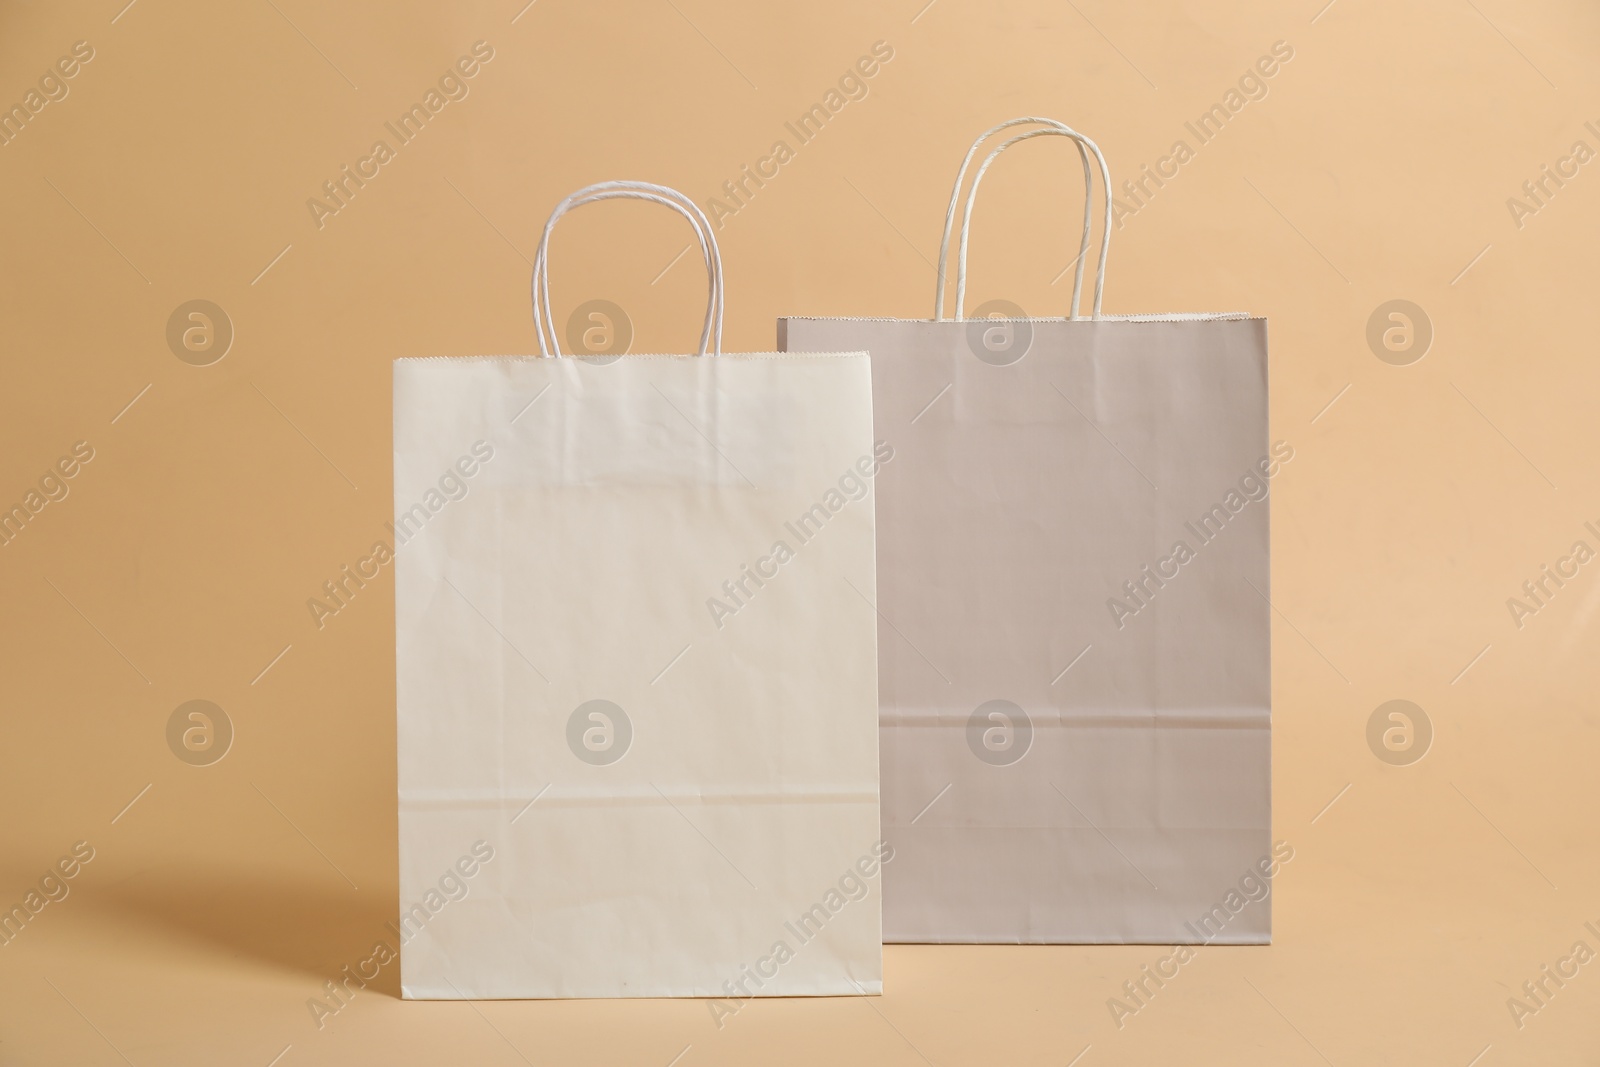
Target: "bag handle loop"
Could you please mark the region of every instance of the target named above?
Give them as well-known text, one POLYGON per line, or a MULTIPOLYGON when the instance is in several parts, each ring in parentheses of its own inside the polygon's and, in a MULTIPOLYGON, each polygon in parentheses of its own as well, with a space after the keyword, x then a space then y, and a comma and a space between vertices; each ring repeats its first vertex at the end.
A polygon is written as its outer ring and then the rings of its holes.
POLYGON ((555 224, 566 213, 585 204, 612 199, 639 199, 661 204, 681 214, 694 228, 708 274, 708 306, 697 355, 706 356, 709 345, 717 356, 722 350, 724 303, 724 285, 720 253, 711 224, 699 207, 686 195, 670 187, 637 181, 607 181, 587 186, 569 195, 556 206, 545 226, 536 255, 532 280, 533 313, 541 357, 559 357, 561 353, 550 302, 548 271, 548 246, 555 224))
POLYGON ((1057 120, 1037 117, 1020 117, 999 124, 984 132, 973 143, 959 169, 948 208, 939 254, 935 314, 935 320, 944 319, 944 297, 950 240, 961 189, 976 153, 988 139, 1003 130, 1023 123, 1045 127, 1011 137, 990 152, 978 169, 964 206, 957 271, 956 319, 961 320, 965 299, 968 239, 978 185, 989 168, 1001 153, 1015 144, 1039 136, 1065 136, 1075 141, 1084 170, 1085 186, 1084 222, 1079 252, 1074 264, 1074 283, 1069 318, 1080 319, 1083 263, 1089 251, 1092 228, 1093 202, 1093 175, 1088 156, 1093 153, 1101 175, 1104 195, 1104 222, 1093 298, 1092 317, 1099 318, 1101 314, 1105 268, 1108 254, 1112 203, 1112 191, 1109 170, 1102 152, 1094 141, 1057 120))

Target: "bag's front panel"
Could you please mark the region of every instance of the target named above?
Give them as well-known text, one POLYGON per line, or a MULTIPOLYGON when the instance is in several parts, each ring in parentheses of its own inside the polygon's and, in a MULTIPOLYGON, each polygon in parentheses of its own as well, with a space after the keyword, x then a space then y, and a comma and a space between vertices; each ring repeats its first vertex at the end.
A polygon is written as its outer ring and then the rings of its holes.
POLYGON ((1028 321, 1021 357, 988 346, 980 324, 857 320, 787 320, 787 343, 794 347, 847 344, 872 351, 877 432, 896 452, 879 479, 880 680, 885 834, 898 856, 885 876, 885 934, 890 941, 1265 941, 1269 927, 1266 901, 1251 903, 1197 934, 1189 928, 1227 896, 1269 851, 1270 683, 1266 478, 1258 463, 1276 467, 1266 436, 1265 326, 1258 320, 1186 322, 1028 321))
POLYGON ((607 365, 570 360, 408 361, 397 366, 397 502, 421 486, 401 484, 399 471, 431 469, 407 441, 492 440, 494 451, 467 493, 398 553, 402 910, 475 840, 493 847, 462 900, 444 906, 402 952, 406 996, 734 996, 862 993, 880 988, 877 777, 873 525, 869 373, 865 357, 626 358, 607 365), (403 424, 448 420, 448 432, 401 435, 403 424))

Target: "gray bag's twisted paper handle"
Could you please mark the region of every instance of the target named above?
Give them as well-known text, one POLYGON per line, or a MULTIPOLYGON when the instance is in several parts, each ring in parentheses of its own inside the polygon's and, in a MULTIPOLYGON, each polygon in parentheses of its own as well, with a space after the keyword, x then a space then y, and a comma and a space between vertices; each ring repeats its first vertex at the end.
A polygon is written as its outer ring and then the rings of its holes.
POLYGON ((975 140, 960 166, 947 212, 939 255, 935 315, 936 320, 944 319, 944 297, 950 240, 962 186, 972 162, 984 142, 1002 130, 1022 124, 1030 124, 1043 127, 1011 137, 990 152, 978 169, 964 205, 957 266, 955 318, 962 318, 965 300, 968 239, 977 190, 984 174, 1003 151, 1022 141, 1041 136, 1065 136, 1075 141, 1083 165, 1085 182, 1085 212, 1080 248, 1075 264, 1070 318, 1080 318, 1083 263, 1090 246, 1093 210, 1093 175, 1088 156, 1093 153, 1102 178, 1104 209, 1103 229, 1093 297, 1092 317, 1101 318, 1104 277, 1108 253, 1112 212, 1112 190, 1109 169, 1101 151, 1094 141, 1057 120, 1037 117, 1020 117, 999 124, 986 131, 975 140))

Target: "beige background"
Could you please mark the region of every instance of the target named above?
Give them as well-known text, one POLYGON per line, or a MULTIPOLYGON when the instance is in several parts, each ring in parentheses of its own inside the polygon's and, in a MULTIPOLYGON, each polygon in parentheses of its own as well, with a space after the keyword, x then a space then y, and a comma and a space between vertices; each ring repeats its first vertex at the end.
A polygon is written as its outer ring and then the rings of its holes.
MULTIPOLYGON (((1505 202, 1600 121, 1595 68, 1600 11, 1579 2, 1106 3, 719 4, 711 0, 342 4, 98 2, 3 6, 0 103, 16 103, 80 39, 96 54, 0 155, 5 362, 0 401, 0 505, 10 507, 81 439, 96 455, 0 554, 3 666, 1 907, 11 907, 78 840, 96 856, 0 955, 0 1064, 506 1063, 1285 1064, 1591 1064, 1600 1043, 1600 964, 1590 963, 1519 1029, 1505 1001, 1600 922, 1594 829, 1596 565, 1586 567, 1518 630, 1505 602, 1600 520, 1592 323, 1600 179, 1587 165, 1519 228, 1505 202), (383 534, 390 507, 390 360, 403 356, 530 352, 529 261, 551 204, 588 181, 633 176, 712 197, 880 39, 896 53, 869 87, 723 227, 731 349, 770 349, 778 314, 929 314, 938 229, 955 162, 978 130, 1019 113, 1063 118, 1100 140, 1118 177, 1155 161, 1279 39, 1295 58, 1114 237, 1107 311, 1246 310, 1271 317, 1273 433, 1297 452, 1274 486, 1275 835, 1296 849, 1275 885, 1276 945, 1206 949, 1119 1031, 1105 1003, 1163 951, 1149 947, 890 947, 883 998, 753 1003, 719 1032, 702 1002, 401 1003, 393 968, 318 1031, 305 1002, 368 950, 395 909, 393 599, 388 571, 318 630, 305 601, 383 534), (319 231, 305 204, 479 39, 496 55, 426 129, 319 231), (172 709, 193 698, 217 702, 238 731, 227 758, 206 768, 180 763, 165 742, 172 709), (199 297, 224 307, 237 333, 226 358, 203 368, 176 359, 164 336, 174 308, 199 297), (1409 767, 1383 764, 1365 742, 1372 709, 1396 697, 1419 703, 1436 730, 1430 753, 1409 767), (1407 367, 1380 362, 1364 340, 1369 314, 1395 297, 1421 304, 1436 329, 1430 352, 1407 367)), ((678 219, 644 205, 608 205, 570 218, 554 250, 557 315, 596 297, 629 310, 640 350, 685 350, 698 326, 704 285, 678 219)), ((1044 142, 1011 154, 986 183, 974 247, 974 300, 1004 296, 1039 314, 1064 310, 1079 183, 1065 145, 1044 142)))

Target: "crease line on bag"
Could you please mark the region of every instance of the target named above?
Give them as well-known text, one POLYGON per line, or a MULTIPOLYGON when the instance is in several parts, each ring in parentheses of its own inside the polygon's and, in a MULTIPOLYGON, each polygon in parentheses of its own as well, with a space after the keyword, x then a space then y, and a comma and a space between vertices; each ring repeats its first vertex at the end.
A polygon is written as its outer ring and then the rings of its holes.
MULTIPOLYGON (((1265 708, 1227 711, 1204 709, 1178 709, 1156 712, 1116 712, 1094 711, 1043 713, 1029 716, 1035 728, 1146 728, 1266 730, 1270 725, 1270 712, 1265 708)), ((939 727, 966 729, 972 713, 965 711, 913 711, 884 709, 880 713, 880 727, 934 728, 939 727)))
MULTIPOLYGON (((820 804, 839 805, 876 804, 880 800, 877 792, 815 790, 780 793, 729 793, 708 795, 703 793, 663 794, 564 794, 547 786, 544 791, 522 803, 519 816, 537 799, 541 808, 562 807, 604 807, 684 805, 704 806, 773 805, 807 805, 820 804)), ((500 809, 523 799, 487 791, 479 793, 446 797, 400 794, 401 811, 419 811, 479 810, 486 807, 500 809)))

